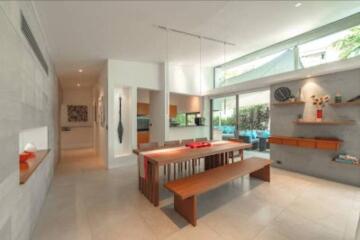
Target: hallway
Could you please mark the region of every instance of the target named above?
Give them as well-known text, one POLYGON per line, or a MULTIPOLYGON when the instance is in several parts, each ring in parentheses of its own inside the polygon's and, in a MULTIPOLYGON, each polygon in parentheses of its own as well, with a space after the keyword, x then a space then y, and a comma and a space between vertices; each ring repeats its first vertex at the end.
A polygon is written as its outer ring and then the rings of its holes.
POLYGON ((93 240, 148 239, 221 239, 225 240, 238 239, 254 239, 258 240, 271 239, 281 240, 292 239, 335 239, 351 240, 354 236, 360 205, 360 193, 358 188, 273 168, 271 185, 246 177, 225 185, 199 197, 199 221, 196 229, 188 224, 178 215, 174 212, 171 198, 167 197, 161 201, 159 209, 154 207, 138 192, 136 166, 134 164, 106 171, 92 150, 74 150, 63 152, 62 158, 57 167, 55 175, 32 238, 34 240, 93 240))

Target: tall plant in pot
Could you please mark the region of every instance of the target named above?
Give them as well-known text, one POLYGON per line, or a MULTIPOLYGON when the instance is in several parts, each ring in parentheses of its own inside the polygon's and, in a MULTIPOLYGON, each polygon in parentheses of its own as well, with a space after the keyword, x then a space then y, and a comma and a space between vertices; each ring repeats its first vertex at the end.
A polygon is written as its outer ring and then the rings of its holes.
POLYGON ((317 109, 316 112, 316 121, 322 121, 324 116, 323 110, 328 102, 330 101, 330 97, 327 95, 318 97, 315 95, 314 95, 311 97, 313 101, 313 105, 315 105, 317 109))

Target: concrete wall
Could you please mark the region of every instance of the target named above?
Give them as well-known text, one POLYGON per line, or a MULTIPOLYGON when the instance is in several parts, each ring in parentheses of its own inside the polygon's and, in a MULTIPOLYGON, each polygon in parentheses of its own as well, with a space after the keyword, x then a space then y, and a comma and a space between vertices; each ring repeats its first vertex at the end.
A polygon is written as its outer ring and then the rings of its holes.
POLYGON ((94 98, 93 93, 93 89, 84 87, 85 88, 69 88, 63 89, 62 103, 61 110, 61 127, 71 127, 71 131, 61 131, 61 148, 64 149, 89 148, 92 148, 94 145, 93 115, 94 117, 93 106, 94 98), (67 120, 67 105, 84 105, 88 106, 88 121, 79 123, 69 122, 67 120))
MULTIPOLYGON (((322 95, 329 94, 333 98, 337 91, 341 93, 345 101, 360 94, 360 69, 355 70, 346 71, 312 78, 284 83, 271 86, 271 103, 275 101, 273 95, 275 89, 281 86, 289 87, 293 93, 297 94, 299 88, 302 88, 303 99, 307 102, 305 105, 281 107, 277 106, 272 106, 271 111, 271 131, 272 135, 296 136, 313 137, 317 136, 324 137, 337 137, 343 140, 341 151, 360 157, 360 107, 354 107, 334 108, 330 106, 326 106, 325 111, 325 119, 340 119, 345 118, 355 120, 357 124, 351 125, 337 126, 315 125, 297 125, 292 122, 296 119, 298 114, 303 114, 304 119, 315 119, 315 107, 311 102, 311 95, 322 95)), ((271 158, 274 162, 273 165, 283 168, 315 176, 360 186, 360 172, 358 168, 342 164, 338 164, 331 161, 332 157, 336 155, 336 152, 311 149, 298 148, 272 144, 271 149, 271 158), (281 165, 276 163, 279 159, 282 163, 281 165)))
POLYGON ((47 53, 47 44, 40 27, 34 10, 31 3, 26 1, 0 1, 0 68, 0 107, 1 111, 0 126, 0 142, 1 148, 0 171, 0 239, 23 240, 28 240, 34 227, 51 181, 55 164, 58 158, 58 120, 58 82, 55 76, 52 64, 47 53), (48 144, 51 151, 29 179, 24 185, 19 185, 19 167, 18 158, 19 136, 21 130, 46 126, 49 128, 48 144), (21 31, 20 24, 20 10, 22 11, 28 22, 43 54, 49 66, 49 75, 45 73, 21 31))

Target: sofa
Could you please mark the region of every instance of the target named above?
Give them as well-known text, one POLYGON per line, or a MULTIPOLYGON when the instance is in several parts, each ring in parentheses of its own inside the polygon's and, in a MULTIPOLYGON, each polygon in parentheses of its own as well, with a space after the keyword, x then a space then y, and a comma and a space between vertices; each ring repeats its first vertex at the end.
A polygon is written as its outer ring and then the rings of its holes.
POLYGON ((239 139, 243 139, 245 141, 244 142, 252 144, 252 150, 255 150, 259 148, 260 151, 264 151, 267 149, 268 141, 267 141, 270 135, 270 132, 267 130, 245 130, 239 132, 239 139))

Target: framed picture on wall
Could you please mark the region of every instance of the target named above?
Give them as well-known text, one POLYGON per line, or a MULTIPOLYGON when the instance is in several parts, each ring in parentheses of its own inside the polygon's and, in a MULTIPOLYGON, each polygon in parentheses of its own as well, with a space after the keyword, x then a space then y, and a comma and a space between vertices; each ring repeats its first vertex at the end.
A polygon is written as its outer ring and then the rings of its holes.
POLYGON ((70 123, 81 123, 88 122, 88 106, 86 105, 67 105, 67 121, 70 123))

